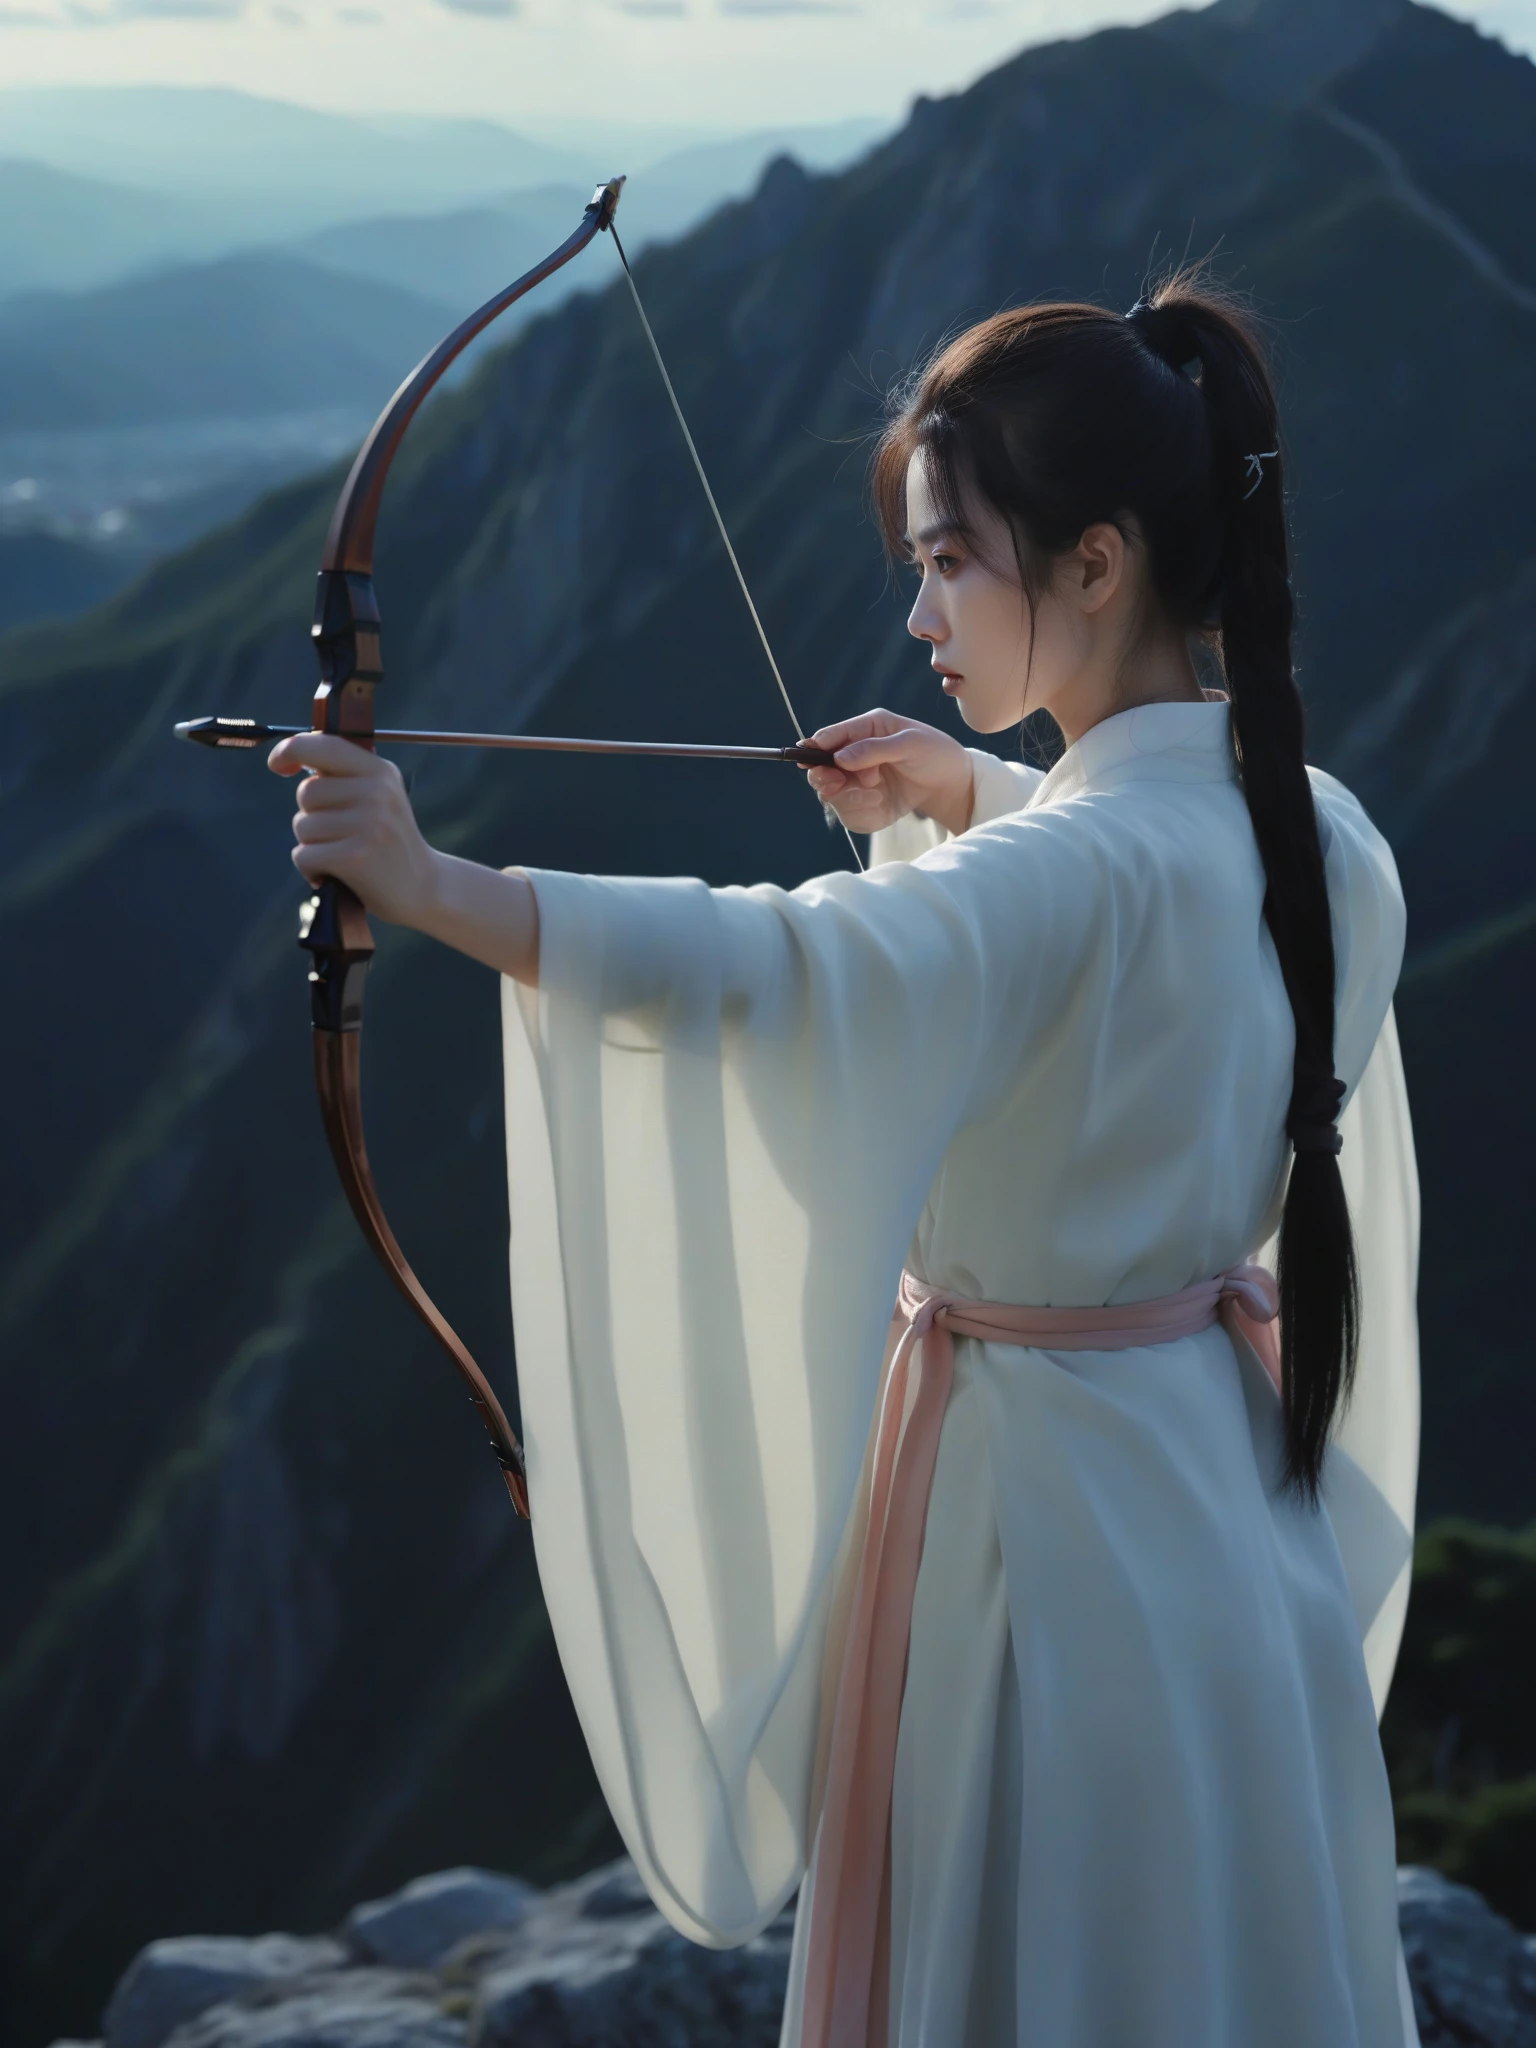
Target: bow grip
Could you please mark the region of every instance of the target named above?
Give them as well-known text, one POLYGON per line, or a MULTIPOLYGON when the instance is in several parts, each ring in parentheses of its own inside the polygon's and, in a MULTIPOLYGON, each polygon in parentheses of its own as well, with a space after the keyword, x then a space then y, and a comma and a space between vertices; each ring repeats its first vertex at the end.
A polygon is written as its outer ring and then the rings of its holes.
POLYGON ((383 678, 380 613, 371 575, 356 571, 323 568, 319 575, 311 637, 317 653, 321 677, 313 702, 313 728, 339 734, 371 748, 374 725, 374 691, 383 678))
POLYGON ((363 904, 348 886, 328 876, 300 911, 299 946, 310 953, 312 962, 309 977, 313 1029, 332 1034, 361 1031, 367 973, 376 947, 363 904))

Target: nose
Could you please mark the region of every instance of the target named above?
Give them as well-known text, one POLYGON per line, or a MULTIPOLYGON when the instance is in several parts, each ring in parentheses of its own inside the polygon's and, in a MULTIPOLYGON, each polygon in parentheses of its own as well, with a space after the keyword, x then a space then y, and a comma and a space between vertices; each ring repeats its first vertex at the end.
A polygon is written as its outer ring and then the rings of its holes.
POLYGON ((907 629, 912 636, 936 646, 947 636, 947 629, 941 613, 931 594, 931 577, 925 574, 907 622, 907 629))

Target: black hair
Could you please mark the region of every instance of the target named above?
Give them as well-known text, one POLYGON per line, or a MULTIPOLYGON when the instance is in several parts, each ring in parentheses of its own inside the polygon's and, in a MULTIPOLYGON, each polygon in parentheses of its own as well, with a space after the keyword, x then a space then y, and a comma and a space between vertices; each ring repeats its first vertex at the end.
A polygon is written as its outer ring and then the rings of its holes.
POLYGON ((1358 1280, 1351 1224, 1336 1154, 1343 1087, 1334 1074, 1335 959, 1323 853, 1304 753, 1304 713, 1292 662, 1293 617, 1277 402, 1263 350, 1244 312, 1194 276, 1175 276, 1123 316, 1090 304, 1036 304, 999 313, 950 342, 899 397, 873 459, 873 503, 889 550, 906 557, 906 475, 913 452, 924 450, 926 483, 946 524, 976 540, 965 508, 978 497, 1006 519, 1032 614, 1056 560, 1094 523, 1113 523, 1146 553, 1149 585, 1169 625, 1206 640, 1224 672, 1240 774, 1266 879, 1264 909, 1296 1024, 1293 1082, 1285 1129, 1295 1148, 1281 1222, 1279 1260, 1286 1483, 1315 1505, 1331 1421, 1353 1383, 1359 1324, 1358 1280))

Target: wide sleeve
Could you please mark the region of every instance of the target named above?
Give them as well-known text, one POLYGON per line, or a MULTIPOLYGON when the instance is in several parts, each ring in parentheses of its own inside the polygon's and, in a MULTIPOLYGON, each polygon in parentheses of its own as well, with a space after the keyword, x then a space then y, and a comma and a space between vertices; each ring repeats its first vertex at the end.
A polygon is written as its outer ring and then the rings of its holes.
POLYGON ((1360 1340, 1353 1394, 1335 1424, 1324 1477, 1324 1494, 1348 1576, 1378 1715, 1385 1707, 1406 1613, 1410 1585, 1418 1467, 1420 1395, 1416 1299, 1419 1232, 1419 1186, 1407 1095, 1391 998, 1401 963, 1405 925, 1402 896, 1391 852, 1354 797, 1332 778, 1313 770, 1334 916, 1338 988, 1336 1064, 1350 1091, 1340 1124, 1344 1143, 1340 1163, 1353 1226, 1360 1283, 1360 1340))
POLYGON ((538 1568, 563 1666, 606 1800, 651 1894, 681 1932, 712 1946, 745 1941, 777 1912, 803 1876, 829 1602, 859 1480, 902 1256, 952 1133, 982 1113, 1060 1014, 1095 922, 1092 868, 1061 856, 1064 836, 1013 821, 868 876, 833 876, 791 893, 535 873, 541 932, 540 987, 504 983, 512 1281, 519 1381, 538 1568))
POLYGON ((1420 1393, 1416 1298, 1419 1231, 1419 1188, 1412 1131, 1395 1019, 1390 1009, 1368 1064, 1340 1123, 1345 1145, 1340 1162, 1354 1229, 1361 1293, 1360 1344, 1353 1395, 1335 1428, 1329 1460, 1339 1453, 1348 1461, 1330 1483, 1328 1506, 1351 1582, 1378 1717, 1385 1706, 1406 1616, 1410 1588, 1419 1451, 1420 1393))

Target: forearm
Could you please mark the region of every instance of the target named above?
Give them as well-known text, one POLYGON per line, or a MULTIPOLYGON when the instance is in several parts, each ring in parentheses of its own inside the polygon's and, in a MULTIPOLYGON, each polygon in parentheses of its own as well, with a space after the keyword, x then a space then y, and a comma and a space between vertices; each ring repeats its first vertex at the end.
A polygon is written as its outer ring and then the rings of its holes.
POLYGON ((537 985, 539 965, 539 929, 537 899, 529 879, 518 870, 500 871, 436 851, 433 856, 434 886, 420 913, 410 921, 426 934, 523 983, 537 985))

